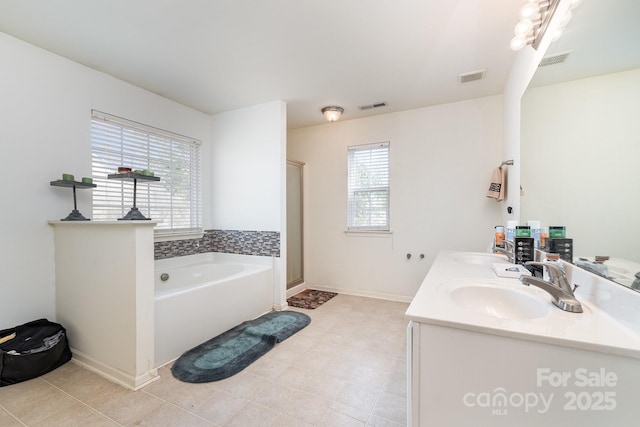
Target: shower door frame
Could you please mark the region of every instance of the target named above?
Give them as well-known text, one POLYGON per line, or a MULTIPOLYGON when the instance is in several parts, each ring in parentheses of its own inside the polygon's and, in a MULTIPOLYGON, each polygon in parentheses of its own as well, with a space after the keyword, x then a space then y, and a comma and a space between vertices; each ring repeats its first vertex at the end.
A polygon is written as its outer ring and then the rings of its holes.
MULTIPOLYGON (((304 178, 303 169, 305 163, 299 161, 287 159, 287 166, 291 165, 297 167, 299 171, 299 176, 300 190, 299 197, 300 203, 299 207, 300 217, 300 228, 299 232, 300 238, 300 278, 297 278, 289 282, 287 277, 286 289, 288 290, 300 284, 304 283, 304 210, 304 193, 303 176, 304 178)), ((287 246, 287 254, 289 254, 289 249, 287 246)), ((290 222, 287 219, 287 224, 290 222)), ((289 235, 288 231, 286 235, 289 235)), ((288 194, 288 187, 287 192, 288 194)), ((287 272, 288 274, 288 267, 287 272)))

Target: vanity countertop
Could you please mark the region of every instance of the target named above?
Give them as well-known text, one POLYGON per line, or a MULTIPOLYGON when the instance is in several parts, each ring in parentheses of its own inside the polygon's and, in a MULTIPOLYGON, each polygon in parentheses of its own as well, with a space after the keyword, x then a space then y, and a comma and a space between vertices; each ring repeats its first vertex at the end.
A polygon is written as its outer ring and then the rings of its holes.
MULTIPOLYGON (((607 299, 611 307, 610 296, 620 291, 615 283, 589 283, 576 289, 575 295, 583 307, 584 313, 568 313, 553 305, 551 295, 535 286, 525 286, 516 278, 500 278, 494 272, 491 265, 495 262, 505 262, 494 254, 450 251, 442 251, 437 257, 406 312, 406 318, 412 321, 449 327, 599 352, 640 359, 640 327, 635 318, 625 322, 613 317, 605 305, 599 306, 599 300, 607 299), (461 299, 456 299, 451 296, 461 288, 474 288, 461 299), (497 301, 479 309, 483 299, 493 298, 497 301), (519 309, 520 302, 524 304, 524 310, 519 309)), ((632 303, 640 304, 640 294, 630 293, 623 296, 627 298, 639 298, 632 303)), ((574 274, 574 279, 587 280, 584 275, 574 274)))

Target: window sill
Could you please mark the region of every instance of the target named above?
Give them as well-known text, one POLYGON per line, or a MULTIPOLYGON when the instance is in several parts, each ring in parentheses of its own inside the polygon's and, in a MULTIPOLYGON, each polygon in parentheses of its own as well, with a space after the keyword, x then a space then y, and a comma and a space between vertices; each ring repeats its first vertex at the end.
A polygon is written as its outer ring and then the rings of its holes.
POLYGON ((345 230, 345 234, 349 236, 360 237, 388 238, 392 237, 393 232, 389 230, 390 231, 376 230, 364 230, 360 231, 352 230, 345 230))
POLYGON ((200 232, 191 232, 177 233, 157 234, 153 237, 155 242, 173 241, 179 240, 198 239, 204 237, 204 232, 202 231, 200 232))

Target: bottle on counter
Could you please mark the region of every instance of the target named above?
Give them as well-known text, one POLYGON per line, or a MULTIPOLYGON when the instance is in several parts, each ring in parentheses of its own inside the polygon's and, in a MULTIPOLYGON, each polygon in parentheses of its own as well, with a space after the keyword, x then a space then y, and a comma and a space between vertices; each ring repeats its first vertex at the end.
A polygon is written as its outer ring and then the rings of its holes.
POLYGON ((531 237, 531 233, 530 228, 529 226, 516 226, 515 233, 515 237, 520 237, 527 238, 531 237))
POLYGON ((529 220, 528 219, 527 224, 530 228, 531 236, 534 240, 534 247, 539 250, 542 246, 541 245, 541 232, 540 221, 536 220, 529 220))
POLYGON ((501 248, 505 248, 505 242, 504 244, 505 237, 504 226, 498 225, 499 226, 495 226, 495 231, 494 246, 497 247, 501 248))
POLYGON ((566 238, 566 230, 565 226, 549 226, 549 237, 552 238, 566 238))
POLYGON ((505 235, 506 240, 512 241, 512 243, 515 239, 515 231, 517 224, 518 226, 518 221, 513 220, 509 220, 507 224, 506 231, 506 237, 505 235))

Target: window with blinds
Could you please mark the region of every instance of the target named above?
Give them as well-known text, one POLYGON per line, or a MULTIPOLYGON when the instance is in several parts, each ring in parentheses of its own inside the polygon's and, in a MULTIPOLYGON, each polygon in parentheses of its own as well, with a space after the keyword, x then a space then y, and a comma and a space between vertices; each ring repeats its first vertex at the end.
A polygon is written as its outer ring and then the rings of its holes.
POLYGON ((92 114, 91 129, 92 157, 92 170, 93 182, 98 185, 93 191, 93 216, 95 220, 115 220, 124 216, 133 205, 133 182, 120 180, 107 179, 107 175, 117 173, 118 167, 129 167, 133 170, 151 170, 161 181, 138 181, 137 187, 136 205, 143 215, 159 222, 155 229, 157 235, 186 234, 202 233, 201 218, 200 161, 200 142, 196 140, 93 110, 92 114))
POLYGON ((348 147, 348 230, 359 231, 386 231, 390 230, 389 205, 389 142, 348 147))

